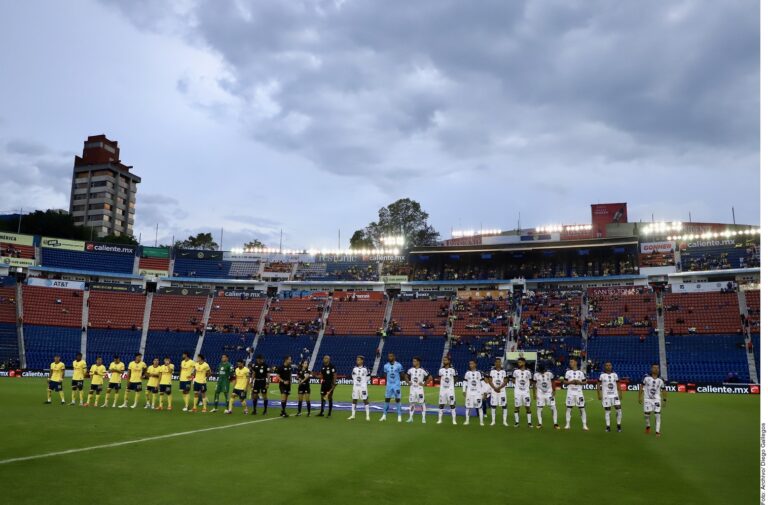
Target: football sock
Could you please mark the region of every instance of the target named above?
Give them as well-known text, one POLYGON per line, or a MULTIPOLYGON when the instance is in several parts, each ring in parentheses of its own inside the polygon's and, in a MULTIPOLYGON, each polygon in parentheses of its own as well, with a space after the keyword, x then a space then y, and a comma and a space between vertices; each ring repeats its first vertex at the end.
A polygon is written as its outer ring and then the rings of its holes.
POLYGON ((519 424, 519 413, 516 411, 514 414, 514 418, 515 424, 519 424))
POLYGON ((232 398, 230 398, 228 405, 228 410, 231 411, 233 409, 234 399, 232 398))
POLYGON ((328 401, 328 414, 330 417, 333 407, 333 402, 332 398, 329 398, 328 401))
POLYGON ((565 417, 566 421, 566 426, 569 426, 570 424, 571 416, 571 412, 572 408, 567 406, 566 411, 565 417))
POLYGON ((650 414, 646 414, 644 415, 645 419, 646 428, 650 428, 650 414))
POLYGON ((491 422, 494 423, 495 423, 496 417, 496 408, 492 408, 490 412, 491 412, 491 422))
POLYGON ((581 417, 583 426, 587 427, 587 417, 586 412, 584 408, 580 408, 581 417))
POLYGON ((605 422, 607 427, 609 427, 611 426, 610 415, 610 410, 606 410, 605 413, 605 422))
POLYGON ((656 432, 659 433, 660 433, 661 421, 661 415, 662 414, 658 413, 656 415, 656 432))
POLYGON ((300 400, 298 403, 298 414, 301 414, 302 410, 302 403, 300 400))
POLYGON ((396 403, 396 408, 398 416, 401 416, 402 412, 402 404, 399 402, 396 403))
POLYGON ((552 406, 553 422, 556 426, 558 423, 558 417, 557 408, 553 401, 552 406))
POLYGON ((455 408, 452 408, 451 411, 452 419, 454 423, 456 420, 456 412, 455 408))
POLYGON ((527 412, 527 424, 531 425, 532 423, 532 414, 529 412, 527 412))
POLYGON ((368 418, 370 413, 370 407, 367 403, 365 406, 366 418, 368 418))
POLYGON ((616 422, 620 427, 622 420, 622 409, 620 408, 616 410, 616 422))
POLYGON ((506 406, 502 408, 502 413, 503 421, 505 424, 507 423, 508 413, 506 406))
POLYGON ((323 399, 321 399, 321 408, 320 412, 321 414, 324 413, 325 409, 326 401, 323 397, 323 399))
POLYGON ((308 414, 311 410, 311 405, 310 400, 306 400, 306 404, 307 412, 308 414))
POLYGON ((542 414, 543 408, 541 407, 537 407, 537 416, 538 424, 541 425, 542 425, 542 414))
POLYGON ((443 415, 443 408, 441 407, 438 412, 438 421, 442 421, 443 415))
POLYGON ((284 413, 285 413, 286 405, 287 402, 285 401, 281 401, 281 412, 284 413))
POLYGON ((424 403, 422 406, 422 410, 421 412, 422 416, 422 420, 425 421, 426 419, 426 406, 424 403))

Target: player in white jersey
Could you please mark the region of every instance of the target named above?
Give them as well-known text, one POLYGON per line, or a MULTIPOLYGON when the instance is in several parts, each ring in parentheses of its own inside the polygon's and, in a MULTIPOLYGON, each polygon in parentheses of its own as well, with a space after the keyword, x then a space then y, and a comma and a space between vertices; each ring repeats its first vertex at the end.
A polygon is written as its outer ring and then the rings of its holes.
POLYGON ((549 406, 552 411, 554 428, 559 430, 557 408, 555 398, 555 391, 553 385, 554 374, 547 370, 547 366, 544 362, 539 365, 539 371, 533 375, 533 380, 535 385, 534 392, 537 408, 537 413, 538 423, 537 428, 541 430, 542 424, 542 411, 545 406, 549 406))
POLYGON ((443 359, 443 366, 439 370, 438 375, 440 379, 439 406, 438 419, 437 424, 441 424, 444 410, 447 404, 450 408, 453 424, 456 425, 455 394, 455 388, 454 384, 457 371, 452 367, 451 358, 446 355, 443 359))
POLYGON ((583 393, 583 385, 586 384, 586 376, 578 367, 578 362, 575 358, 571 358, 569 364, 571 368, 565 372, 565 384, 567 385, 566 406, 566 422, 565 429, 570 429, 571 409, 575 406, 579 408, 581 415, 583 429, 588 432, 587 417, 585 409, 585 401, 583 393))
POLYGON ((488 374, 486 380, 491 390, 490 396, 491 426, 495 425, 497 407, 501 407, 502 411, 503 425, 508 427, 507 417, 508 413, 507 408, 507 400, 506 387, 509 381, 507 372, 503 367, 502 359, 498 356, 495 360, 494 366, 488 374))
POLYGON ((370 372, 364 364, 364 356, 357 356, 356 361, 356 365, 352 371, 352 379, 353 383, 352 396, 352 405, 351 414, 349 420, 355 419, 358 400, 362 400, 365 407, 366 421, 370 421, 370 410, 367 387, 370 376, 370 372))
POLYGON ((413 416, 417 407, 421 407, 422 423, 426 423, 426 408, 424 386, 427 382, 431 380, 431 375, 425 369, 421 367, 421 357, 414 357, 412 360, 412 367, 407 372, 410 387, 409 394, 409 418, 406 422, 413 423, 413 416))
POLYGON ((477 361, 473 359, 469 361, 469 369, 465 374, 464 378, 463 391, 465 395, 465 415, 466 417, 464 425, 469 425, 470 412, 473 408, 476 412, 482 427, 485 424, 480 411, 482 403, 482 398, 483 384, 487 384, 483 379, 482 373, 477 370, 477 361))
POLYGON ((616 424, 617 432, 621 432, 622 412, 621 406, 622 392, 619 386, 619 377, 613 370, 612 363, 608 360, 604 365, 604 371, 599 376, 597 389, 598 399, 602 401, 602 404, 605 410, 606 432, 611 432, 611 421, 610 416, 611 408, 614 408, 616 415, 616 424))
POLYGON ((658 438, 661 434, 660 430, 661 424, 661 412, 662 404, 666 405, 667 397, 664 380, 660 377, 660 369, 658 364, 653 364, 651 370, 651 374, 645 377, 641 385, 639 395, 639 403, 644 404, 644 411, 646 428, 645 429, 646 434, 650 434, 650 418, 653 412, 656 416, 656 435, 658 438))
POLYGON ((512 381, 514 385, 515 399, 515 407, 514 416, 516 429, 519 425, 519 417, 520 407, 524 406, 526 409, 528 427, 533 429, 532 421, 530 388, 531 384, 532 374, 527 368, 525 359, 521 357, 517 360, 518 368, 512 372, 512 381))

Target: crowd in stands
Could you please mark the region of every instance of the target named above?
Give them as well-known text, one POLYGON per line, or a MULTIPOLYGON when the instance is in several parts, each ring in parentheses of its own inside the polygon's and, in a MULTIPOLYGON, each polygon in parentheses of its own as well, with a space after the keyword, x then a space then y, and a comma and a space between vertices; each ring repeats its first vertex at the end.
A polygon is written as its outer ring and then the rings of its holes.
POLYGON ((511 315, 510 304, 502 297, 495 299, 490 297, 479 299, 457 299, 450 313, 449 319, 452 329, 452 335, 494 335, 507 336, 511 315))
POLYGON ((538 292, 528 292, 523 295, 520 336, 572 336, 581 334, 581 324, 580 316, 581 312, 582 292, 578 291, 542 291, 538 292))

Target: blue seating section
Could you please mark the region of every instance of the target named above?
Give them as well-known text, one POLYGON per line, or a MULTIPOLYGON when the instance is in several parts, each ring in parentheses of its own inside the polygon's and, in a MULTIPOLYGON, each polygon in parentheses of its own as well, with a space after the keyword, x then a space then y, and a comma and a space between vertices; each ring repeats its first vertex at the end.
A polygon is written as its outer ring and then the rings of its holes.
POLYGON ((82 270, 131 274, 133 271, 135 256, 110 253, 88 252, 83 252, 58 249, 42 248, 42 265, 44 266, 82 270))
POLYGON ((753 344, 753 351, 756 367, 756 369, 759 379, 760 375, 760 334, 756 333, 752 333, 751 336, 753 344))
POLYGON ((649 372, 651 364, 659 362, 658 340, 655 336, 641 342, 638 336, 601 336, 589 340, 587 348, 587 357, 593 361, 600 368, 590 373, 590 378, 594 379, 598 378, 602 370, 602 365, 607 361, 611 361, 615 372, 622 378, 627 377, 631 380, 639 382, 649 372))
POLYGON ((216 260, 175 259, 173 275, 181 277, 216 278, 229 278, 232 265, 230 261, 216 260))
POLYGON ((291 355, 294 363, 298 364, 303 353, 306 360, 310 358, 315 344, 315 340, 309 336, 264 335, 259 338, 255 354, 260 354, 264 355, 265 361, 269 366, 277 366, 283 363, 283 358, 287 355, 291 355), (304 351, 308 348, 308 352, 304 351))
POLYGON ((730 373, 737 373, 742 382, 749 382, 749 373, 746 352, 743 346, 743 337, 739 335, 696 335, 694 336, 684 336, 666 337, 667 345, 666 349, 669 379, 673 381, 714 382, 724 382, 730 373))
POLYGON ((81 328, 46 326, 24 325, 24 339, 27 367, 29 369, 38 370, 47 369, 53 360, 54 355, 59 354, 64 362, 69 365, 74 359, 75 354, 80 351, 81 343, 81 328))
POLYGON ((0 323, 0 364, 7 363, 12 360, 18 362, 19 354, 17 333, 16 332, 16 327, 14 323, 0 323))
POLYGON ((233 333, 221 333, 208 331, 205 336, 201 350, 207 361, 213 366, 218 363, 222 354, 227 354, 234 367, 234 365, 238 359, 247 360, 247 355, 246 348, 250 347, 253 342, 254 335, 246 333, 241 334, 233 333))
POLYGON ((495 337, 483 337, 479 338, 465 338, 461 344, 454 343, 450 350, 450 355, 452 359, 452 364, 461 379, 468 369, 468 363, 470 359, 476 359, 478 364, 478 369, 486 373, 492 368, 496 357, 504 357, 504 342, 503 338, 495 337), (486 343, 491 341, 499 341, 500 345, 489 348, 486 352, 487 356, 478 356, 478 352, 484 349, 486 343))
POLYGON ((436 337, 423 339, 413 336, 395 336, 391 335, 386 338, 383 350, 382 360, 379 369, 379 375, 383 375, 383 367, 389 352, 394 352, 397 359, 403 366, 405 372, 413 365, 411 361, 414 356, 419 356, 422 360, 422 367, 426 369, 430 374, 436 375, 441 365, 445 342, 444 338, 436 337))
POLYGON ((337 373, 341 375, 350 375, 352 369, 355 365, 355 360, 358 355, 364 356, 366 366, 371 369, 375 360, 376 349, 381 337, 361 336, 333 336, 327 335, 323 337, 314 369, 316 371, 320 369, 323 355, 330 355, 332 362, 337 366, 337 373))
POLYGON ((104 363, 108 363, 112 361, 115 354, 119 355, 122 361, 127 362, 131 361, 139 350, 141 338, 141 330, 134 331, 129 329, 89 329, 87 337, 86 356, 86 361, 89 366, 94 363, 97 357, 102 357, 104 363))
POLYGON ((376 262, 356 261, 348 261, 344 262, 339 262, 317 263, 302 269, 304 279, 311 280, 333 281, 337 280, 354 281, 371 281, 378 280, 378 266, 376 262))
POLYGON ((713 270, 735 268, 743 268, 747 266, 747 249, 743 247, 704 247, 687 250, 681 252, 682 271, 705 270, 713 270))
POLYGON ((155 357, 163 358, 165 356, 169 356, 174 364, 178 367, 178 364, 181 359, 182 352, 189 352, 191 359, 195 358, 194 354, 198 340, 197 334, 193 332, 179 332, 155 330, 150 330, 147 339, 144 355, 146 361, 150 361, 155 357))
POLYGON ((545 337, 539 337, 542 341, 541 345, 537 346, 525 346, 520 350, 529 351, 549 350, 553 351, 553 358, 554 366, 549 370, 558 378, 563 376, 568 367, 570 353, 574 350, 581 350, 582 346, 582 340, 581 336, 554 337, 543 336, 545 337), (558 361, 561 364, 557 365, 558 361))

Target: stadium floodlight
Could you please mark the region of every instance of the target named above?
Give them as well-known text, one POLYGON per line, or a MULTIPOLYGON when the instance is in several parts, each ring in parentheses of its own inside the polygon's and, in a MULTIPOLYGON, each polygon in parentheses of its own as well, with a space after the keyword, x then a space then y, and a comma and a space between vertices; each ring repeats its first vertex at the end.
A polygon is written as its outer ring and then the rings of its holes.
POLYGON ((405 243, 405 237, 402 235, 397 235, 395 236, 385 236, 381 238, 382 243, 386 246, 403 246, 405 243))

